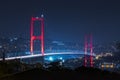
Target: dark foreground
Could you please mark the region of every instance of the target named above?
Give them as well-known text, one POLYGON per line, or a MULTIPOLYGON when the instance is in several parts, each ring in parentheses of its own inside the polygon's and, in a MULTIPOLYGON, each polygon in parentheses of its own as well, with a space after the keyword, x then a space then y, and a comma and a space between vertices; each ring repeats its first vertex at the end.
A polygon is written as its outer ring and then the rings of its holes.
POLYGON ((74 70, 71 70, 63 68, 56 67, 52 67, 48 69, 42 69, 38 68, 26 71, 19 73, 4 77, 0 78, 0 80, 120 80, 120 74, 110 72, 106 71, 104 71, 97 69, 89 68, 81 67, 74 70))

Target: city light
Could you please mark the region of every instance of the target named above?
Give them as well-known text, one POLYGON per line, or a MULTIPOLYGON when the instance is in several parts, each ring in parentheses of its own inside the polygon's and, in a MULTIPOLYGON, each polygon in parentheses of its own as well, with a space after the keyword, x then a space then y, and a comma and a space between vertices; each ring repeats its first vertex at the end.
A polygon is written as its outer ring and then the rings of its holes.
POLYGON ((64 58, 61 57, 58 59, 62 60, 64 58))
POLYGON ((49 61, 53 61, 53 57, 49 57, 49 61))

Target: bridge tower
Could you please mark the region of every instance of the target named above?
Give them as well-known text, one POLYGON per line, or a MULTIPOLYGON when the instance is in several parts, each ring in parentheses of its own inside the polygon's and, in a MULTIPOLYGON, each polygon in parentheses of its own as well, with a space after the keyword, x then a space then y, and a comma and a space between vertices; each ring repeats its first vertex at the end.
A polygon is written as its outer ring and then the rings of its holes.
POLYGON ((92 35, 86 35, 85 38, 85 46, 84 51, 85 49, 84 54, 84 66, 87 67, 87 64, 90 63, 90 67, 93 67, 93 46, 92 39, 92 35), (88 57, 88 51, 90 53, 90 57, 88 57))
POLYGON ((33 47, 34 43, 34 40, 40 40, 41 42, 41 53, 43 57, 44 55, 44 19, 42 14, 41 17, 32 17, 31 19, 30 32, 31 39, 30 40, 30 51, 33 56, 34 49, 33 47), (41 27, 41 32, 40 30, 41 34, 39 36, 35 36, 34 33, 34 22, 36 21, 40 21, 41 22, 40 29, 41 27))

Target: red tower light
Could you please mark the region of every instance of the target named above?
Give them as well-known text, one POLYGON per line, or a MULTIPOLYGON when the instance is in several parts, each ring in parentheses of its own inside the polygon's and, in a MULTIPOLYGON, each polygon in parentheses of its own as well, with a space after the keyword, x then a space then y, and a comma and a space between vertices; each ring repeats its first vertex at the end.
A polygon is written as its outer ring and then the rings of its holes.
POLYGON ((31 38, 30 43, 30 51, 32 55, 34 51, 33 52, 34 48, 33 50, 34 40, 41 40, 41 52, 43 57, 44 55, 44 18, 42 17, 38 18, 40 17, 32 17, 31 19, 31 23, 30 34, 31 38), (40 21, 41 23, 40 28, 41 26, 41 35, 37 36, 34 35, 34 21, 40 21))
POLYGON ((90 63, 90 67, 93 67, 93 46, 92 39, 92 35, 86 35, 85 38, 85 47, 84 60, 84 65, 86 68, 87 64, 88 57, 85 56, 87 55, 89 48, 90 50, 90 59, 89 57, 90 63))

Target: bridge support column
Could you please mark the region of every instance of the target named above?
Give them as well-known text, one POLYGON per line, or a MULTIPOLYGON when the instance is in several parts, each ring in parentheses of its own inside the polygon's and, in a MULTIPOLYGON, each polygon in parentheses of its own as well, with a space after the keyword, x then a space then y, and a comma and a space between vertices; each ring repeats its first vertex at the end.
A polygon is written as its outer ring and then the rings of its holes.
POLYGON ((93 46, 92 39, 92 35, 86 35, 85 38, 85 46, 84 50, 85 48, 84 55, 84 66, 87 67, 88 59, 90 62, 90 67, 93 67, 93 46), (88 58, 88 54, 87 54, 89 50, 90 54, 90 58, 88 58))
POLYGON ((31 26, 30 30, 31 28, 30 33, 31 38, 30 41, 30 51, 33 56, 34 50, 33 46, 34 44, 34 40, 41 40, 41 53, 43 57, 44 55, 44 20, 43 15, 42 17, 38 18, 40 17, 32 17, 31 20, 31 26), (41 23, 40 28, 41 26, 41 35, 37 36, 34 35, 34 21, 40 21, 41 23))

